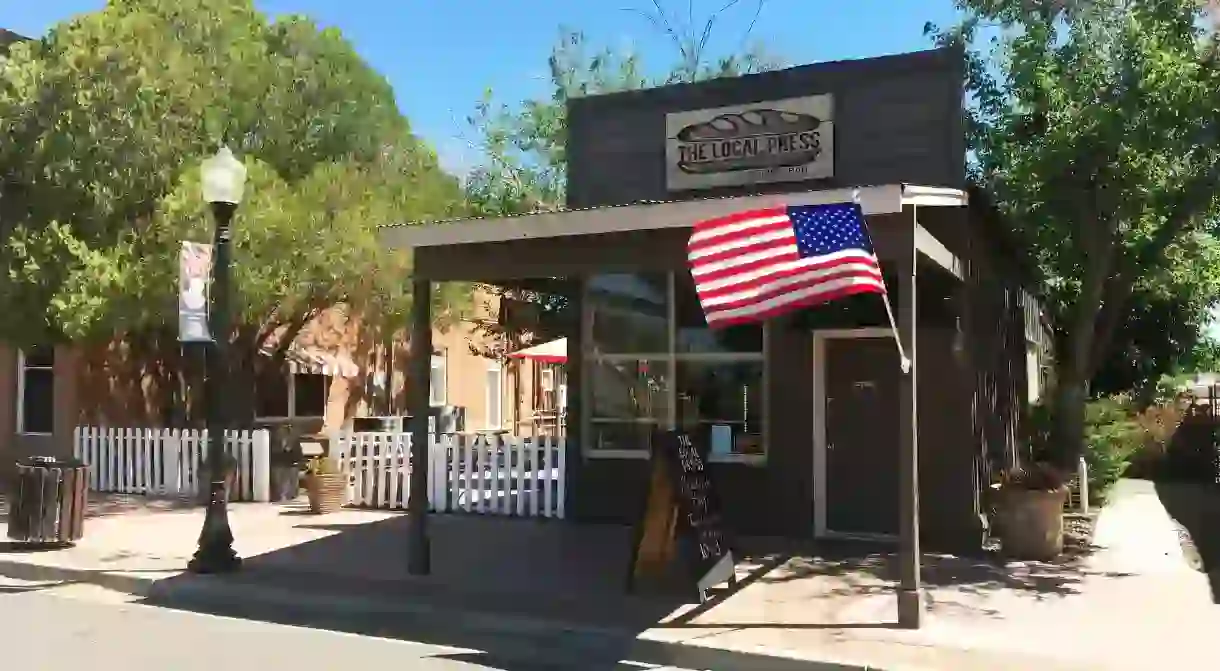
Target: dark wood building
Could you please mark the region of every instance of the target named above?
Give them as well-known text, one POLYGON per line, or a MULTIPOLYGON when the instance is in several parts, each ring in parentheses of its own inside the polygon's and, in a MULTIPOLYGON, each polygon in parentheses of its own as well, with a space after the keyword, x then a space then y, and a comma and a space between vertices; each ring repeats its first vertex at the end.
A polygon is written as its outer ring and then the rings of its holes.
POLYGON ((989 205, 966 188, 962 53, 949 49, 871 59, 811 65, 769 73, 577 99, 569 103, 568 210, 510 217, 385 227, 380 232, 385 245, 414 250, 417 291, 435 281, 469 281, 538 286, 566 297, 569 316, 568 509, 575 520, 631 522, 644 498, 649 441, 657 428, 700 430, 712 444, 711 460, 729 524, 736 533, 804 538, 843 536, 887 541, 900 534, 900 502, 921 512, 923 538, 941 546, 978 546, 986 525, 981 496, 997 469, 1018 460, 1023 407, 1038 392, 1050 342, 1036 302, 1021 286, 1021 259, 1001 242, 989 205), (846 202, 856 197, 866 214, 913 370, 904 375, 883 302, 877 295, 862 295, 789 314, 760 325, 708 330, 693 287, 685 251, 695 221, 761 207, 846 202))

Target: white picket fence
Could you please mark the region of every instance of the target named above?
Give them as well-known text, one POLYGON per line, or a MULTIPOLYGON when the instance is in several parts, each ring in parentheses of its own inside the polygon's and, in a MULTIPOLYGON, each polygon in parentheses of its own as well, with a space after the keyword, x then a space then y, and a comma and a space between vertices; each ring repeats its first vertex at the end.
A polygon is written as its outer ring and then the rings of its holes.
MULTIPOLYGON (((565 517, 565 443, 563 438, 498 436, 441 436, 430 439, 428 465, 429 510, 440 512, 459 512, 530 517, 561 518, 565 517)), ((363 507, 405 509, 409 498, 411 437, 409 433, 337 433, 331 439, 331 454, 338 457, 341 467, 350 474, 349 503, 363 507)))
MULTIPOLYGON (((89 466, 89 489, 98 492, 176 496, 196 496, 207 485, 200 467, 204 459, 207 430, 90 427, 81 426, 74 431, 74 455, 89 466)), ((270 501, 270 439, 268 430, 227 431, 226 448, 237 460, 237 473, 234 491, 230 493, 230 501, 270 501)))

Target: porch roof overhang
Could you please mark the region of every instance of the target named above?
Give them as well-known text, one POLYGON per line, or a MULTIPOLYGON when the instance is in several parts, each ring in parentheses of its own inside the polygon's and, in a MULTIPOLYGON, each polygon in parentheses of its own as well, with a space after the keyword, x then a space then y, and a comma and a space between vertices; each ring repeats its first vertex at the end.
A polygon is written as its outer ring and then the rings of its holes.
MULTIPOLYGON (((389 249, 425 250, 429 248, 512 243, 560 238, 688 228, 698 221, 747 210, 787 205, 792 206, 848 202, 857 196, 865 215, 893 215, 902 213, 905 206, 962 207, 968 204, 968 193, 959 189, 901 184, 889 184, 855 189, 845 188, 786 193, 638 203, 540 212, 499 217, 471 218, 422 223, 403 223, 380 226, 378 232, 381 243, 389 249)), ((963 276, 963 263, 928 231, 915 222, 912 244, 915 251, 960 280, 963 276)), ((875 241, 887 232, 874 228, 875 241)))

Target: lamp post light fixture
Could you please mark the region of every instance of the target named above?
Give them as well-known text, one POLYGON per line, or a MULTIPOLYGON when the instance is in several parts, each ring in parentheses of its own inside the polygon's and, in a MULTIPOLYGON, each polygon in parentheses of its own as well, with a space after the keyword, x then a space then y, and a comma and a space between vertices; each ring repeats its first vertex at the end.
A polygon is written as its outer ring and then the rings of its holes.
POLYGON ((188 565, 190 572, 205 574, 233 572, 240 568, 241 560, 233 549, 233 537, 227 513, 225 434, 230 425, 226 395, 229 374, 228 341, 231 325, 229 293, 232 217, 242 198, 247 170, 227 147, 223 147, 213 156, 202 162, 202 196, 211 207, 215 220, 215 230, 209 323, 212 340, 208 349, 205 389, 208 438, 206 463, 209 477, 209 496, 204 523, 198 541, 198 549, 188 565))

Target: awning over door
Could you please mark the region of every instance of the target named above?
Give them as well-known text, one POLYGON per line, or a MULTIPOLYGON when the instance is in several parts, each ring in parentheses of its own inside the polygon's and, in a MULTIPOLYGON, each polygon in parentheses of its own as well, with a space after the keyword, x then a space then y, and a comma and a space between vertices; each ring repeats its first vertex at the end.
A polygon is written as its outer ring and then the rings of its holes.
POLYGON ((560 338, 509 354, 510 358, 529 360, 547 363, 567 363, 567 338, 560 338))
MULTIPOLYGON (((292 345, 284 356, 292 373, 317 374, 348 378, 357 377, 361 368, 346 355, 338 352, 328 352, 316 347, 292 345)), ((266 356, 271 356, 275 351, 264 348, 261 353, 266 356)))

